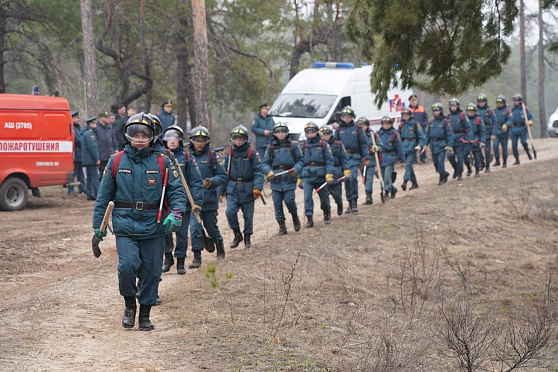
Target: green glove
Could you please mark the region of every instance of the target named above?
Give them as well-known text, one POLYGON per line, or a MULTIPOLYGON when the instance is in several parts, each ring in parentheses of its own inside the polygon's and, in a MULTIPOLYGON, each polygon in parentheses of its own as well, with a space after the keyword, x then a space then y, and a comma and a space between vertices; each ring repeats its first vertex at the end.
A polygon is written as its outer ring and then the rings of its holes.
POLYGON ((94 231, 94 235, 96 235, 98 237, 99 241, 103 241, 103 236, 104 238, 107 234, 106 231, 101 233, 100 228, 95 228, 94 231))
POLYGON ((180 227, 182 223, 182 218, 177 219, 175 215, 171 212, 166 218, 163 223, 163 225, 165 225, 169 224, 169 226, 168 233, 177 231, 180 227))

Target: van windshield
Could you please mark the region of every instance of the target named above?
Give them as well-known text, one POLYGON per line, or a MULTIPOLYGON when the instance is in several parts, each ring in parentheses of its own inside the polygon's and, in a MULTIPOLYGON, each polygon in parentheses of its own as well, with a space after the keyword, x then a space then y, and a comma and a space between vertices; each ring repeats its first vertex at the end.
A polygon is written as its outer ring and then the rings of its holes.
POLYGON ((281 94, 274 103, 271 109, 271 115, 279 117, 315 118, 324 118, 330 110, 336 98, 334 95, 309 94, 295 93, 290 93, 288 94, 281 94))

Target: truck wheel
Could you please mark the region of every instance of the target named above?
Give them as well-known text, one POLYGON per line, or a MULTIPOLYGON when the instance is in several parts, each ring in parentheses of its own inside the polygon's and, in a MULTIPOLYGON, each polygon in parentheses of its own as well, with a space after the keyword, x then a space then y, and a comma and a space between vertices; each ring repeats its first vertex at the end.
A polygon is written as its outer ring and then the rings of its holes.
POLYGON ((15 177, 11 177, 6 179, 0 187, 0 210, 9 211, 14 211, 23 209, 26 205, 28 200, 28 188, 25 182, 19 178, 15 177))

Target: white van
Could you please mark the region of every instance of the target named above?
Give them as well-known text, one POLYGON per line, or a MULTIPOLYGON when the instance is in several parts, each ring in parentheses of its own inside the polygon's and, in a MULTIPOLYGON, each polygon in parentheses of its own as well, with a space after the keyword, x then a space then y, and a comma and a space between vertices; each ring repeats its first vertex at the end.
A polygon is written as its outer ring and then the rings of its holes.
POLYGON ((355 111, 357 118, 363 116, 370 120, 373 131, 379 129, 380 120, 383 116, 400 117, 400 110, 405 107, 409 96, 413 93, 412 90, 402 90, 396 87, 388 92, 388 101, 378 108, 374 102, 375 95, 371 93, 370 78, 372 67, 365 65, 360 68, 355 68, 353 63, 315 62, 312 69, 306 69, 300 72, 292 78, 272 105, 271 110, 275 122, 284 122, 289 128, 291 139, 303 141, 305 137, 303 131, 305 124, 312 121, 321 126, 325 124, 335 124, 337 114, 346 106, 351 106, 355 111))

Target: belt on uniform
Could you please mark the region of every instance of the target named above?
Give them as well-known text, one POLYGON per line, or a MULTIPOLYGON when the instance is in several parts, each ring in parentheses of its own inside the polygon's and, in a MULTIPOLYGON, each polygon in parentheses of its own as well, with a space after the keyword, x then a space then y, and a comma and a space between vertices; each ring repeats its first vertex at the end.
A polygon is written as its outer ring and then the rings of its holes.
POLYGON ((344 150, 346 151, 346 153, 350 154, 354 152, 348 149, 344 150))
POLYGON ((313 167, 324 166, 325 166, 325 163, 323 162, 310 162, 312 163, 305 164, 305 165, 313 167))
POLYGON ((282 171, 283 170, 287 170, 292 168, 292 165, 281 165, 276 167, 273 169, 277 169, 282 171))
POLYGON ((403 139, 404 142, 415 142, 415 139, 403 139))
POLYGON ((159 209, 159 203, 146 203, 139 201, 135 202, 115 202, 115 207, 118 208, 132 208, 140 211, 145 210, 155 210, 159 209))
POLYGON ((526 125, 524 124, 515 124, 514 122, 513 127, 522 127, 526 125))
POLYGON ((432 142, 436 142, 446 140, 444 139, 437 139, 431 138, 430 141, 432 142))
POLYGON ((253 180, 253 178, 246 179, 240 178, 236 178, 238 179, 230 179, 233 181, 239 184, 241 184, 245 182, 248 182, 253 180))

